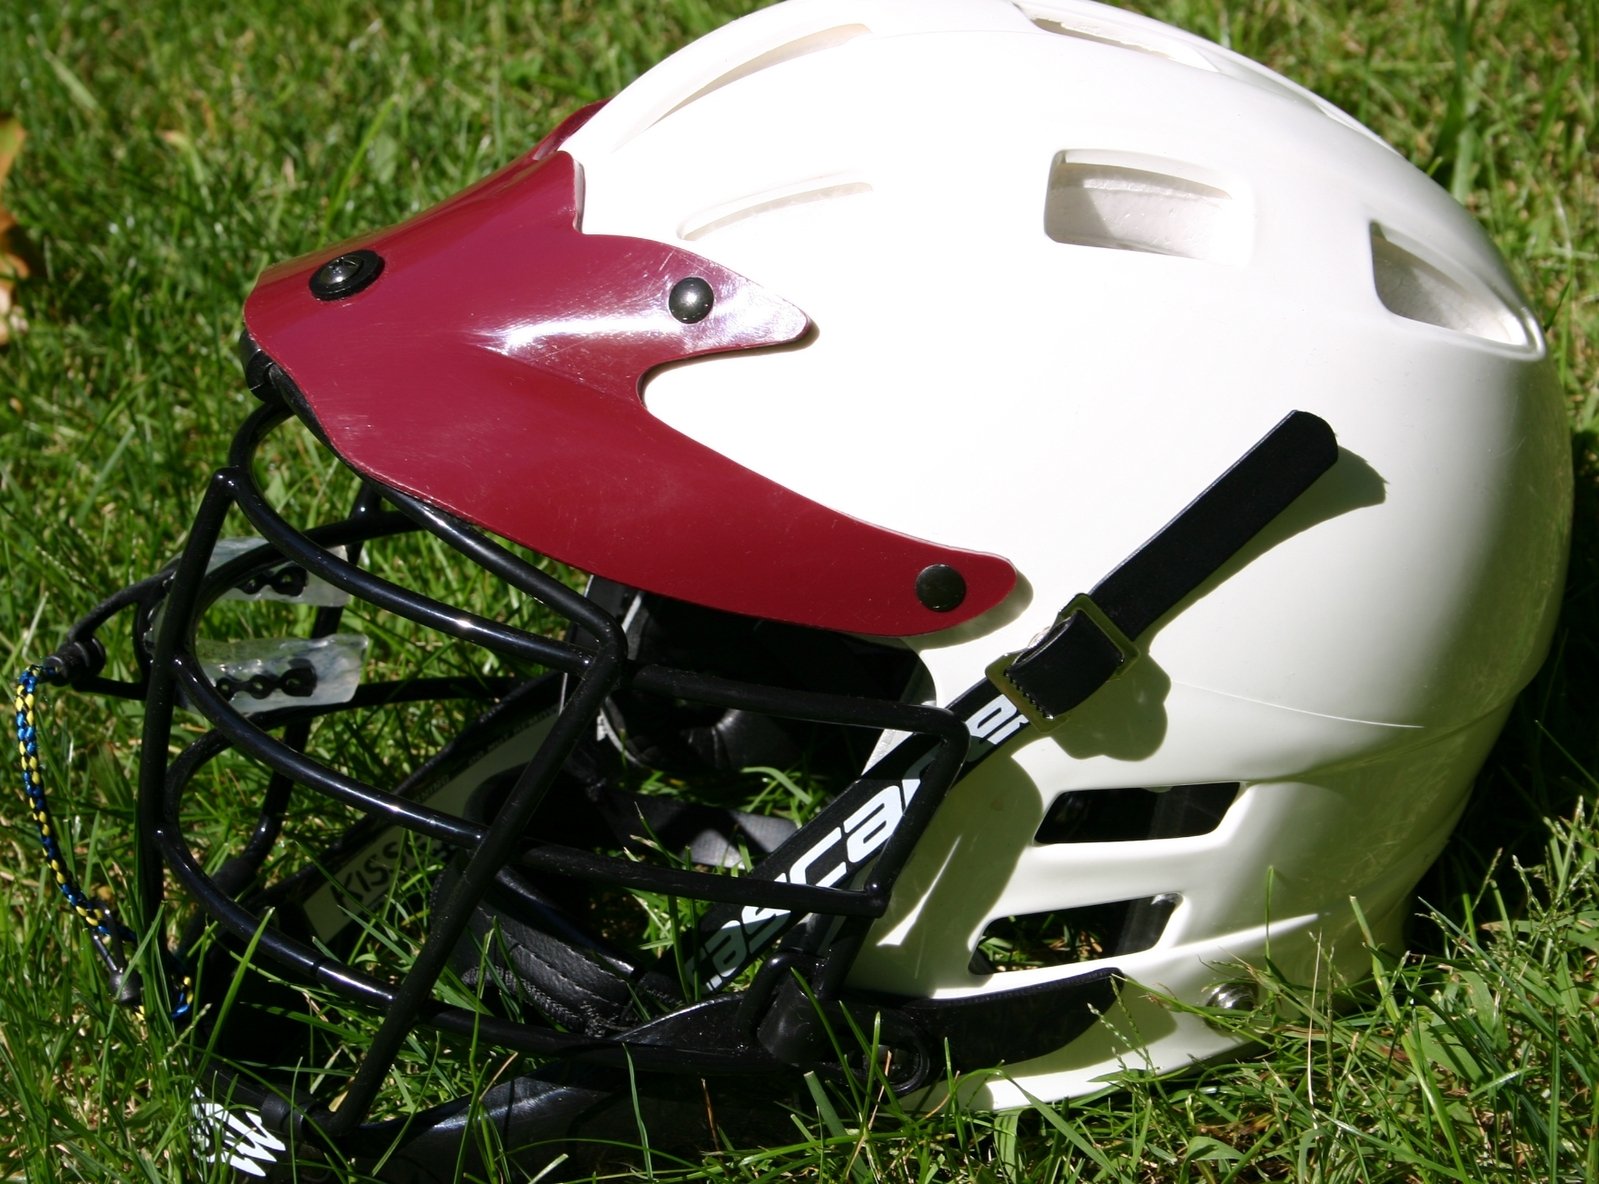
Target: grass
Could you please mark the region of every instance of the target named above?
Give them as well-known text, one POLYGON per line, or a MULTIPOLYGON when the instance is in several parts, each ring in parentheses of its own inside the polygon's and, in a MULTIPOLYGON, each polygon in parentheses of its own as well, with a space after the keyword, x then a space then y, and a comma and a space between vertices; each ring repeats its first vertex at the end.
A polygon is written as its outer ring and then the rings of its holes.
MULTIPOLYGON (((1595 662, 1599 553, 1599 192, 1592 152, 1599 105, 1599 0, 1141 0, 1134 7, 1223 42, 1323 94, 1378 130, 1471 208, 1512 261, 1546 327, 1570 409, 1579 498, 1566 610, 1550 663, 1519 704, 1458 835, 1427 882, 1412 952, 1397 961, 1373 960, 1374 986, 1351 1004, 1263 973, 1265 1007, 1226 1019, 1259 1043, 1260 1054, 1176 1080, 1128 1079, 1103 1097, 1009 1115, 904 1113, 880 1090, 845 1099, 824 1095, 787 1147, 733 1150, 687 1165, 653 1152, 656 1179, 967 1181, 1458 1181, 1599 1179, 1599 839, 1595 662)), ((401 6, 250 0, 207 10, 169 0, 0 4, 0 107, 20 115, 29 137, 0 197, 26 231, 35 273, 15 294, 32 328, 0 351, 0 653, 11 670, 51 649, 60 631, 106 591, 156 568, 177 550, 202 481, 249 402, 231 354, 241 303, 261 266, 429 205, 522 150, 571 108, 611 92, 677 45, 750 5, 723 0, 422 2, 401 6)), ((33 1181, 187 1178, 187 1086, 167 1033, 117 1010, 86 944, 53 900, 20 800, 0 804, 0 1177, 33 1181)), ((133 715, 117 706, 60 694, 47 705, 60 812, 79 858, 113 883, 128 879, 133 715)), ((419 1060, 415 1089, 456 1086, 419 1060)))

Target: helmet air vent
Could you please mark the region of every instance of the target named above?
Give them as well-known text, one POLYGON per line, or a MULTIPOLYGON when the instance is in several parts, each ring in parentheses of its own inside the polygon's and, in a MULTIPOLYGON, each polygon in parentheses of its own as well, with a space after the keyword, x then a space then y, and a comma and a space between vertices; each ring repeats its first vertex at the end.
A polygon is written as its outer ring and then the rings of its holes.
POLYGON ((1170 892, 1156 896, 1061 909, 1035 914, 996 918, 985 927, 968 966, 972 973, 982 975, 1048 968, 1123 956, 1148 949, 1159 941, 1181 897, 1170 892))
POLYGON ((677 111, 733 83, 776 66, 819 52, 832 49, 871 32, 867 26, 855 22, 822 29, 783 43, 763 52, 747 57, 733 68, 718 76, 675 104, 654 122, 659 123, 677 111))
POLYGON ((1389 311, 1401 317, 1507 345, 1527 347, 1532 344, 1524 320, 1488 286, 1472 277, 1449 274, 1399 243, 1382 227, 1373 223, 1370 238, 1375 289, 1380 300, 1389 311))
POLYGON ((1164 789, 1130 787, 1071 791, 1060 795, 1049 806, 1033 840, 1040 844, 1123 842, 1195 837, 1215 830, 1238 795, 1239 783, 1215 783, 1176 786, 1164 789))
POLYGON ((1061 13, 1046 15, 1043 8, 1022 4, 1017 6, 1037 28, 1050 33, 1155 56, 1213 72, 1215 68, 1208 59, 1191 47, 1174 38, 1158 36, 1162 29, 1134 29, 1108 20, 1096 19, 1086 13, 1071 13, 1069 20, 1061 13))
POLYGON ((1345 113, 1285 80, 1274 72, 1229 54, 1210 56, 1200 44, 1190 44, 1191 38, 1179 40, 1175 30, 1161 27, 1145 28, 1142 20, 1135 27, 1074 12, 1069 18, 1057 12, 1047 16, 1042 6, 1020 4, 1019 8, 1036 27, 1047 32, 1165 59, 1185 66, 1221 74, 1261 91, 1267 92, 1333 119, 1379 144, 1383 142, 1345 113))
POLYGON ((1051 163, 1044 207, 1044 230, 1050 239, 1065 244, 1134 251, 1235 264, 1243 262, 1248 250, 1248 226, 1241 204, 1227 191, 1180 174, 1171 163, 1138 158, 1110 158, 1094 154, 1058 152, 1051 163))
POLYGON ((816 202, 870 193, 873 187, 867 182, 846 174, 830 174, 775 187, 700 211, 684 221, 679 228, 679 237, 684 241, 696 241, 745 220, 816 202))

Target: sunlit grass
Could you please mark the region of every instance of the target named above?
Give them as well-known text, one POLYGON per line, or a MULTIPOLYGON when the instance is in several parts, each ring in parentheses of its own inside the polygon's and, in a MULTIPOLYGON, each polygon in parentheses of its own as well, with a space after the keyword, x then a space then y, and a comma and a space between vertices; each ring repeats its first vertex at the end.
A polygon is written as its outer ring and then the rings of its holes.
MULTIPOLYGON (((1376 129, 1471 208, 1510 259, 1546 329, 1570 410, 1578 485, 1575 543, 1565 616, 1551 663, 1519 704, 1456 840, 1428 880, 1409 955, 1373 961, 1374 986, 1350 999, 1263 972, 1259 1010, 1213 1017, 1254 1039, 1258 1054, 1168 1081, 1132 1073, 1098 1098, 993 1117, 946 1103, 930 1115, 908 1110, 877 1080, 815 1091, 787 1143, 684 1162, 652 1149, 655 1178, 739 1181, 1459 1181, 1599 1179, 1599 982, 1599 825, 1591 808, 1599 759, 1595 650, 1599 605, 1599 185, 1592 156, 1599 105, 1599 4, 1594 0, 1441 0, 1412 4, 1324 0, 1140 0, 1131 6, 1221 41, 1320 92, 1376 129)), ((62 629, 104 594, 176 555, 203 482, 253 401, 240 382, 233 348, 243 299, 262 266, 421 209, 519 153, 574 107, 611 93, 678 44, 753 5, 727 0, 351 5, 312 0, 226 6, 26 1, 0 5, 0 106, 20 116, 29 138, 0 198, 16 215, 41 266, 14 294, 32 328, 0 351, 0 651, 11 670, 53 648, 62 629)), ((19 797, 0 803, 0 1177, 30 1180, 192 1180, 185 1045, 197 1036, 120 1011, 77 924, 58 906, 19 797)), ((57 810, 91 879, 130 883, 134 709, 56 693, 43 710, 57 810)), ((404 1053, 397 1107, 473 1092, 507 1071, 503 1056, 417 1039, 404 1053)), ((311 514, 349 499, 310 440, 286 436, 262 481, 311 514)), ((418 714, 343 737, 357 770, 374 778, 447 734, 451 721, 418 714)), ((495 590, 421 544, 395 554, 468 603, 492 602, 495 590)), ((411 643, 403 629, 375 617, 364 623, 398 665, 411 643)), ((771 809, 804 812, 806 788, 771 778, 771 809)), ((220 762, 209 808, 237 807, 231 766, 220 762)), ((330 1035, 359 1038, 365 1020, 322 1012, 330 1035)), ((446 647, 425 657, 438 670, 471 663, 446 647)))

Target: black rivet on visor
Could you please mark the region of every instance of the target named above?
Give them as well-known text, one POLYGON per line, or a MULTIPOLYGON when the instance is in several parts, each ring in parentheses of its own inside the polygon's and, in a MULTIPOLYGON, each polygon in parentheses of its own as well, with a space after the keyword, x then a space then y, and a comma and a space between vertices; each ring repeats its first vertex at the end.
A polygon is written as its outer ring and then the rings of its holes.
POLYGON ((933 564, 923 569, 918 575, 916 581, 916 595, 924 607, 936 612, 948 612, 959 606, 965 598, 966 586, 963 576, 953 567, 946 564, 933 564))
POLYGON ((321 266, 310 279, 310 291, 317 299, 327 301, 342 299, 362 290, 378 278, 384 267, 384 259, 370 249, 361 249, 335 257, 321 266))
POLYGON ((690 277, 677 282, 669 295, 668 306, 673 316, 681 322, 691 324, 701 321, 711 312, 714 301, 714 292, 711 286, 704 278, 690 277))
POLYGON ((238 344, 238 353, 243 365, 246 385, 260 399, 266 402, 277 397, 271 382, 272 360, 260 349, 247 329, 241 332, 238 344))

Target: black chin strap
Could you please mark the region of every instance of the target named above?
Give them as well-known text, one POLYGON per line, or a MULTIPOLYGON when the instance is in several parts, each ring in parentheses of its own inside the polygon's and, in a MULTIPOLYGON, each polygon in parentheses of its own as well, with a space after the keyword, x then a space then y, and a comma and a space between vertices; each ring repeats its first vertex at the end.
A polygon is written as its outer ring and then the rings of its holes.
POLYGON ((988 675, 1036 725, 1046 728, 1124 670, 1137 653, 1137 639, 1236 554, 1335 463, 1339 450, 1332 430, 1319 416, 1295 410, 1153 537, 1085 595, 1077 596, 1063 609, 1052 628, 1026 650, 1006 655, 990 666, 988 675))
MULTIPOLYGON (((1032 724, 1046 730, 1125 668, 1138 653, 1133 641, 1219 570, 1335 463, 1339 451, 1331 428, 1317 416, 1295 410, 1178 515, 1085 596, 1068 603, 1051 629, 1025 651, 1005 656, 990 666, 987 677, 950 702, 946 709, 964 724, 972 740, 951 785, 1032 724)), ((929 751, 924 740, 900 743, 745 875, 748 880, 861 885, 885 844, 882 840, 853 859, 847 830, 850 819, 870 818, 886 787, 900 786, 903 801, 927 795, 920 782, 929 751)), ((707 910, 692 937, 691 951, 669 951, 663 958, 686 958, 707 990, 721 989, 802 921, 802 913, 719 904, 707 910)), ((817 926, 833 957, 848 959, 845 945, 827 937, 833 930, 817 926)))

